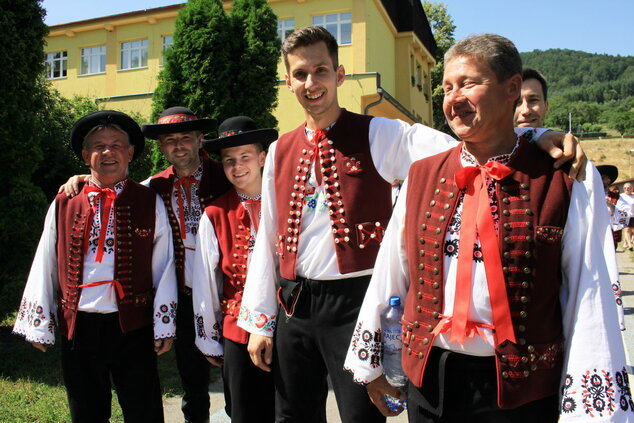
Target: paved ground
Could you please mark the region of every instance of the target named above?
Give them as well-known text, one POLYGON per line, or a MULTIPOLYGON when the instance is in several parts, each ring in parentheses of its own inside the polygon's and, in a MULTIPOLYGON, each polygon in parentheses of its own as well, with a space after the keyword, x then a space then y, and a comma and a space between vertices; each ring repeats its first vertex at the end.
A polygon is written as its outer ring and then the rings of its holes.
MULTIPOLYGON (((627 331, 623 332, 628 359, 629 371, 630 376, 634 374, 634 264, 631 253, 618 250, 617 257, 619 267, 623 298, 625 306, 625 316, 627 331)), ((224 401, 221 382, 218 381, 210 386, 211 410, 211 423, 229 423, 230 419, 226 415, 224 411, 224 401)), ((166 423, 182 423, 183 419, 180 410, 180 397, 176 397, 168 399, 164 402, 166 423)), ((333 392, 330 390, 328 398, 327 413, 328 423, 341 423, 335 401, 333 392)), ((388 418, 388 423, 407 423, 406 413, 402 413, 401 415, 393 418, 388 418)))

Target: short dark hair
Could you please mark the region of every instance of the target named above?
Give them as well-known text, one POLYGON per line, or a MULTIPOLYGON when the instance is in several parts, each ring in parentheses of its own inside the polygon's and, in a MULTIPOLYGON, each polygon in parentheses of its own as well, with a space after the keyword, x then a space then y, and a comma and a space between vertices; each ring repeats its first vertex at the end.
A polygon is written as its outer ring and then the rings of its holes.
POLYGON ((445 64, 452 59, 456 57, 465 56, 475 57, 487 63, 497 76, 499 82, 505 81, 514 75, 522 73, 522 63, 521 58, 514 44, 508 39, 502 36, 495 34, 480 34, 470 36, 453 45, 445 54, 444 59, 445 64))
POLYGON ((325 28, 318 26, 309 26, 295 30, 285 39, 281 47, 281 51, 287 71, 289 68, 288 55, 298 48, 312 45, 320 42, 324 42, 333 63, 334 68, 337 69, 338 65, 338 45, 336 40, 332 34, 325 28))
POLYGON ((547 82, 545 78, 542 73, 535 69, 529 68, 524 68, 522 72, 522 77, 523 81, 530 79, 536 79, 541 85, 543 93, 544 101, 547 101, 547 93, 548 89, 547 86, 547 82))

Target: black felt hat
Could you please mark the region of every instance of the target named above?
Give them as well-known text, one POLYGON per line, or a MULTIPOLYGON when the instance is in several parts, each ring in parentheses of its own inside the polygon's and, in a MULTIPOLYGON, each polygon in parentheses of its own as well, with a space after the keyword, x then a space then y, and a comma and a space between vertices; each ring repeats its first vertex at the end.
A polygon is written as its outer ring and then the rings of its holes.
POLYGON ((108 110, 103 110, 88 114, 76 121, 71 130, 71 145, 73 150, 81 160, 82 156, 82 148, 85 137, 94 127, 104 125, 116 125, 128 134, 130 143, 134 148, 133 160, 137 159, 143 151, 145 143, 145 139, 138 124, 131 117, 124 113, 118 111, 108 110))
POLYGON ((160 135, 175 133, 186 132, 197 130, 204 134, 209 132, 216 128, 217 123, 215 119, 198 119, 190 109, 180 106, 174 106, 163 111, 158 120, 157 124, 148 124, 142 126, 142 131, 146 138, 157 140, 160 135))
POLYGON ((610 180, 610 184, 612 184, 618 177, 618 169, 616 166, 610 165, 598 165, 597 169, 601 175, 607 175, 610 180))
POLYGON ((218 129, 219 138, 208 140, 203 140, 203 147, 208 151, 213 152, 225 148, 234 147, 249 144, 260 143, 265 150, 270 144, 278 138, 278 132, 274 129, 264 128, 266 129, 258 129, 254 121, 250 118, 246 116, 235 116, 224 120, 218 129))

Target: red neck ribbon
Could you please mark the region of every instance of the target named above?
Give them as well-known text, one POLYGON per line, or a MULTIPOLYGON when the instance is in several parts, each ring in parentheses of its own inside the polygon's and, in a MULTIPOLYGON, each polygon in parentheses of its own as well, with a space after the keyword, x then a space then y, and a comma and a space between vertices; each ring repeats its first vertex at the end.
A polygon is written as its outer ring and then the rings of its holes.
POLYGON ((105 249, 105 242, 108 226, 110 213, 113 203, 116 198, 116 193, 113 189, 107 188, 98 188, 87 184, 83 186, 85 194, 92 193, 96 193, 91 206, 86 226, 88 232, 85 236, 84 247, 84 251, 87 252, 89 241, 89 233, 92 222, 97 211, 97 199, 102 198, 104 199, 104 204, 101 209, 100 222, 100 229, 96 257, 96 262, 102 262, 103 256, 105 249))
POLYGON ((191 206, 191 190, 192 184, 197 184, 198 180, 196 178, 189 176, 191 177, 182 177, 177 179, 174 184, 177 192, 177 200, 178 204, 179 212, 180 234, 182 239, 186 239, 186 232, 184 210, 184 201, 181 187, 184 188, 187 199, 187 204, 191 206))
POLYGON ((472 285, 473 255, 474 245, 477 233, 480 239, 489 293, 491 302, 493 322, 495 329, 496 345, 506 340, 516 342, 513 328, 499 249, 498 237, 495 230, 493 217, 491 211, 486 177, 498 180, 502 179, 510 174, 512 170, 506 166, 496 161, 489 161, 485 165, 477 167, 471 166, 463 168, 455 173, 455 180, 458 187, 465 190, 459 248, 456 290, 450 340, 463 344, 467 327, 472 285))

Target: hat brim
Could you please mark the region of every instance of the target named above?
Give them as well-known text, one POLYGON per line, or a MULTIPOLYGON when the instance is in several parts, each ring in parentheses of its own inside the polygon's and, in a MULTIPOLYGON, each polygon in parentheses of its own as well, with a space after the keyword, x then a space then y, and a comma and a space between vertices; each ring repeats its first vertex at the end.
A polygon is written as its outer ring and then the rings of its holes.
POLYGON ((202 140, 203 148, 210 152, 217 152, 223 148, 227 148, 250 144, 260 143, 265 150, 269 145, 278 138, 278 131, 267 128, 250 131, 248 131, 225 137, 208 140, 202 140))
POLYGON ((610 165, 598 165, 597 169, 601 175, 607 175, 610 180, 610 184, 614 183, 618 177, 618 169, 616 166, 610 165))
POLYGON ((145 143, 145 139, 137 122, 124 113, 110 110, 105 110, 91 113, 79 119, 74 125, 71 131, 71 147, 78 157, 82 159, 82 150, 85 137, 94 127, 102 125, 117 125, 128 134, 130 143, 134 148, 134 152, 132 160, 136 160, 143 152, 145 143))
POLYGON ((210 132, 216 128, 217 124, 216 120, 211 118, 207 119, 197 119, 183 122, 179 122, 162 124, 149 124, 143 125, 141 129, 144 136, 147 138, 156 140, 161 135, 175 133, 188 132, 197 130, 204 134, 210 132))

